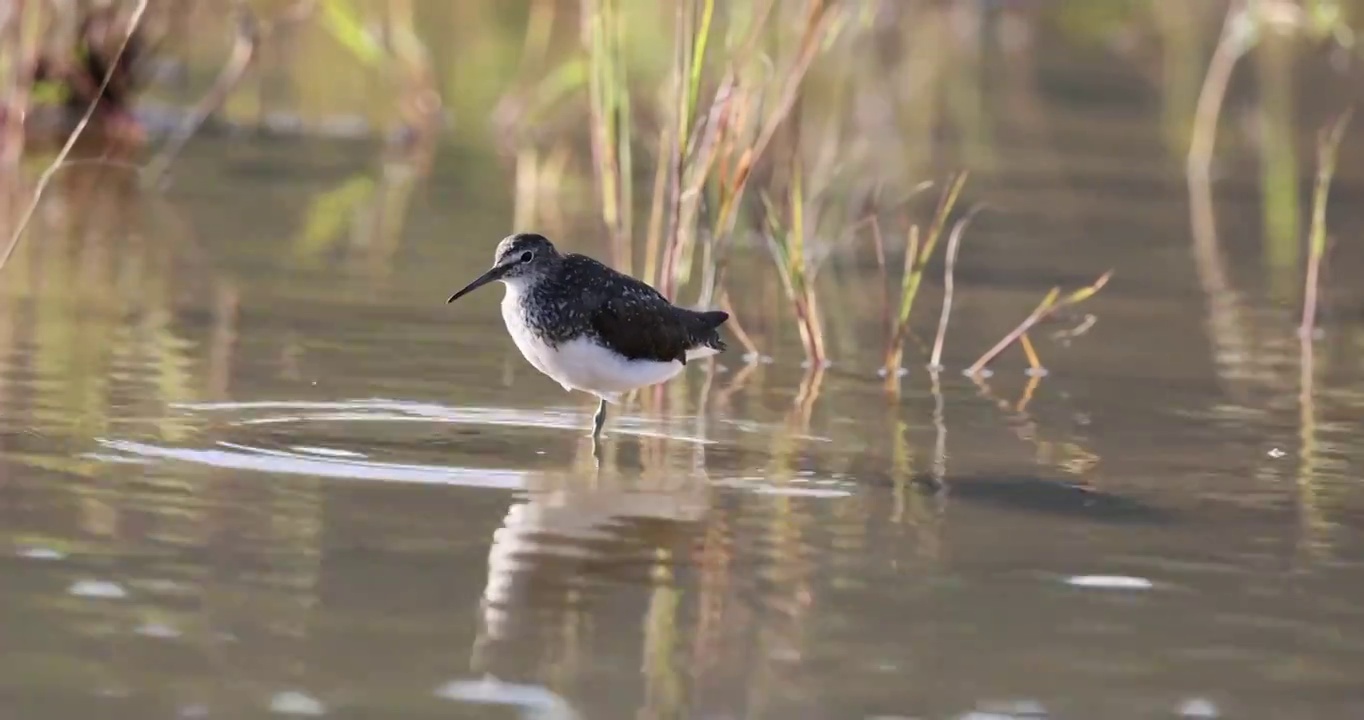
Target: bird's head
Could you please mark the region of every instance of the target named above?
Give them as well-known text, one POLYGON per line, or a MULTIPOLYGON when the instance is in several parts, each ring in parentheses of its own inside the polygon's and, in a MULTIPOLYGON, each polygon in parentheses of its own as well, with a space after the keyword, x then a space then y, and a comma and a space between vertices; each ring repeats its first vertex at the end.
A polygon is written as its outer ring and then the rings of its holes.
POLYGON ((452 302, 480 287, 494 281, 519 284, 531 282, 560 258, 559 254, 551 242, 542 235, 530 233, 518 233, 504 238, 496 248, 493 266, 486 272, 452 295, 447 302, 452 302))

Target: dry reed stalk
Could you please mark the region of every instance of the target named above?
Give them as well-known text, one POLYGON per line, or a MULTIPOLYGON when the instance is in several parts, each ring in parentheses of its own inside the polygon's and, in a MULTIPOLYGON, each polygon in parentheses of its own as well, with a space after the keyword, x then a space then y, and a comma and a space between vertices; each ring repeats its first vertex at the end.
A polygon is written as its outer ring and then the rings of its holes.
MULTIPOLYGON (((686 152, 688 160, 685 169, 679 170, 672 207, 672 218, 667 256, 668 262, 665 281, 673 287, 689 279, 690 258, 699 230, 699 212, 708 182, 715 187, 715 203, 721 216, 727 213, 735 201, 734 189, 741 178, 746 176, 751 166, 742 157, 738 163, 726 163, 725 150, 733 151, 735 127, 741 127, 746 120, 749 98, 736 96, 737 87, 734 75, 729 73, 722 80, 699 133, 692 134, 692 142, 686 152)), ((702 302, 710 300, 703 295, 702 302)))
POLYGON ((901 367, 902 351, 902 343, 900 339, 908 332, 908 324, 909 306, 905 306, 905 298, 909 297, 909 303, 913 301, 912 296, 906 295, 903 285, 904 279, 912 276, 917 259, 921 251, 921 231, 919 225, 911 225, 907 233, 906 249, 901 276, 902 277, 901 304, 899 310, 893 315, 890 323, 887 350, 888 355, 894 352, 894 363, 887 362, 884 368, 888 374, 899 374, 892 371, 901 367))
MULTIPOLYGON (((785 123, 795 104, 801 87, 810 67, 818 53, 836 35, 850 9, 840 6, 834 6, 824 0, 812 0, 807 11, 798 50, 784 77, 775 107, 765 118, 758 134, 743 151, 735 168, 729 198, 721 202, 720 209, 709 242, 713 244, 700 295, 702 303, 708 302, 722 283, 727 266, 727 252, 736 225, 738 203, 742 200, 754 164, 761 159, 778 129, 785 123)), ((753 104, 759 104, 755 94, 753 104)))
POLYGON ((602 218, 610 235, 613 261, 618 268, 630 273, 632 262, 631 242, 633 193, 632 188, 630 99, 622 46, 624 27, 616 0, 581 0, 582 41, 587 54, 591 145, 602 218))
MULTIPOLYGON (((886 246, 879 219, 873 214, 863 221, 871 227, 874 255, 877 263, 879 278, 881 316, 881 325, 885 330, 888 340, 894 334, 895 328, 892 318, 886 246)), ((917 228, 912 228, 911 238, 913 247, 907 248, 906 259, 913 258, 917 253, 917 228)), ((932 187, 934 183, 930 181, 924 181, 917 185, 909 194, 911 198, 919 193, 932 187)))
POLYGON ((581 85, 563 77, 578 65, 570 63, 553 71, 547 70, 545 65, 557 15, 557 4, 552 0, 531 0, 516 81, 513 88, 500 97, 492 114, 494 123, 507 144, 502 151, 512 156, 514 182, 513 223, 516 228, 530 228, 542 220, 543 213, 539 202, 542 188, 547 186, 548 162, 539 148, 526 137, 537 109, 563 94, 564 85, 581 85))
POLYGON ((881 325, 889 335, 892 325, 890 307, 889 280, 884 238, 880 226, 879 220, 873 215, 870 219, 875 257, 878 269, 880 284, 881 325))
POLYGON ((36 210, 47 187, 60 169, 83 133, 117 70, 131 39, 138 29, 149 4, 149 0, 138 0, 129 19, 127 32, 109 62, 109 67, 88 107, 51 163, 38 178, 30 200, 12 232, 6 247, 0 258, 0 271, 6 266, 36 210))
POLYGON ((1195 240, 1203 244, 1212 244, 1216 236, 1211 185, 1210 168, 1222 106, 1237 63, 1260 42, 1261 36, 1268 31, 1303 36, 1312 39, 1332 38, 1341 48, 1353 45, 1353 33, 1336 3, 1299 3, 1292 0, 1238 0, 1228 5, 1219 38, 1198 96, 1186 164, 1186 175, 1190 198, 1192 227, 1195 240))
POLYGON ((1307 272, 1305 283, 1303 309, 1299 333, 1309 343, 1314 330, 1319 298, 1319 285, 1320 269, 1327 247, 1326 213, 1330 187, 1335 170, 1339 146, 1342 140, 1344 131, 1352 116, 1352 111, 1347 109, 1329 128, 1322 132, 1318 139, 1318 167, 1313 191, 1311 223, 1309 233, 1309 252, 1307 272))
POLYGON ((397 127, 390 130, 386 139, 386 167, 401 166, 408 175, 426 175, 433 161, 441 125, 443 100, 437 86, 438 82, 429 51, 416 32, 416 11, 412 0, 390 0, 386 5, 383 26, 384 45, 388 53, 392 73, 396 76, 401 89, 397 105, 397 127))
POLYGON ((657 145, 659 149, 655 164, 655 172, 649 218, 647 223, 644 262, 641 275, 646 281, 656 285, 658 281, 659 264, 664 228, 666 198, 670 173, 670 163, 667 159, 677 153, 673 146, 674 138, 670 125, 666 123, 660 127, 657 145))
POLYGON ((968 176, 965 171, 953 177, 941 195, 935 213, 921 247, 919 243, 919 231, 917 225, 911 227, 909 245, 905 259, 899 309, 888 340, 884 357, 883 370, 889 380, 897 377, 902 364, 904 342, 908 335, 910 315, 926 267, 940 239, 948 217, 953 209, 968 176))
POLYGON ((666 142, 660 144, 660 176, 656 177, 646 263, 659 274, 654 279, 664 296, 673 297, 677 288, 680 263, 679 238, 691 232, 691 221, 683 221, 684 207, 690 200, 685 190, 690 177, 709 174, 710 166, 695 144, 696 119, 694 110, 713 16, 713 0, 688 0, 678 3, 674 42, 672 122, 667 126, 666 142), (667 225, 664 230, 665 204, 667 225))
POLYGON ((757 346, 740 322, 739 317, 727 295, 722 295, 719 299, 719 307, 730 315, 730 321, 726 326, 731 334, 738 340, 745 351, 746 356, 756 360, 759 354, 757 346))
MULTIPOLYGON (((699 133, 694 127, 680 145, 687 161, 674 173, 672 215, 659 283, 668 295, 688 279, 697 238, 700 201, 707 185, 713 186, 715 211, 705 247, 704 276, 699 301, 702 306, 715 302, 719 278, 723 275, 724 249, 737 222, 737 212, 753 167, 790 111, 803 78, 826 35, 827 3, 823 0, 812 0, 807 11, 799 49, 782 76, 775 108, 756 122, 751 108, 762 107, 768 86, 751 80, 743 70, 754 64, 766 62, 757 52, 776 0, 742 4, 749 9, 747 32, 741 37, 720 82, 699 133)), ((695 57, 707 48, 712 3, 708 0, 700 15, 704 28, 687 52, 692 61, 685 65, 689 102, 678 104, 694 112, 703 68, 695 57)), ((740 22, 731 18, 731 28, 740 22)))
MULTIPOLYGON (((262 34, 256 17, 247 6, 243 5, 238 8, 239 16, 232 49, 226 62, 209 90, 177 128, 171 137, 147 166, 145 181, 153 183, 161 179, 174 159, 211 114, 220 107, 245 74, 256 56, 262 34)), ((313 0, 306 0, 285 17, 287 21, 301 19, 312 9, 313 0)))
MULTIPOLYGON (((1023 336, 1040 321, 1063 308, 1086 300, 1105 286, 1113 274, 1112 269, 1102 275, 1092 284, 1076 290, 1058 301, 1061 292, 1059 287, 1053 287, 1028 317, 967 369, 966 374, 974 376, 979 374, 983 368, 1001 352, 1023 336)), ((1036 364, 1036 369, 1041 369, 1040 361, 1035 361, 1035 353, 1032 359, 1036 364)))
POLYGON ((1195 238, 1214 238, 1216 232, 1210 185, 1210 168, 1222 104, 1235 66, 1248 49, 1245 38, 1236 32, 1239 5, 1228 8, 1220 36, 1197 100, 1185 170, 1190 197, 1191 217, 1195 238))
POLYGON ((633 220, 634 204, 632 144, 633 136, 632 127, 631 98, 626 65, 624 61, 625 23, 621 21, 618 8, 613 7, 611 16, 613 33, 608 39, 612 44, 612 54, 617 75, 614 81, 614 91, 616 123, 614 130, 618 168, 619 198, 617 202, 619 215, 616 234, 617 254, 619 266, 629 271, 633 270, 633 220))
POLYGON ((807 257, 806 248, 807 233, 806 222, 806 206, 802 165, 798 153, 794 158, 786 205, 787 223, 783 224, 778 209, 765 197, 769 229, 764 235, 795 317, 808 363, 812 367, 822 367, 827 361, 822 325, 814 283, 814 271, 807 257))
POLYGON ((978 205, 970 210, 966 216, 956 222, 950 234, 946 251, 944 277, 944 293, 938 329, 928 367, 936 372, 942 370, 941 357, 954 296, 954 271, 961 238, 974 215, 980 210, 982 206, 978 205))
POLYGON ((1029 363, 1029 368, 1030 374, 1034 377, 1038 377, 1045 373, 1045 369, 1042 365, 1038 354, 1029 336, 1026 332, 1019 336, 1019 343, 1029 363))
POLYGON ((1315 326, 1319 300, 1320 270, 1327 248, 1326 211, 1340 143, 1353 111, 1348 110, 1319 135, 1317 145, 1317 169, 1312 198, 1312 214, 1308 239, 1309 255, 1305 281, 1303 309, 1299 330, 1299 464, 1297 478, 1302 512, 1308 518, 1304 525, 1309 528, 1320 525, 1317 474, 1319 461, 1320 443, 1318 436, 1319 426, 1315 404, 1315 326))

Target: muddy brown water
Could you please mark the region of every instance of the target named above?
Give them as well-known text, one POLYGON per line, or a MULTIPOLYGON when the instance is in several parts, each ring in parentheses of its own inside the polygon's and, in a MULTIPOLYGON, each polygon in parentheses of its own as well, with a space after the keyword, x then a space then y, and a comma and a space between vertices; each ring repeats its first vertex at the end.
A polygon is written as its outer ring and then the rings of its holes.
MULTIPOLYGON (((1362 254, 1344 246, 1364 228, 1359 180, 1344 175, 1332 209, 1340 238, 1309 404, 1301 400, 1295 298, 1274 290, 1285 279, 1263 267, 1254 180, 1227 179, 1219 199, 1223 287, 1209 291, 1193 257, 1184 184, 1159 137, 1157 102, 1078 101, 1060 81, 1040 109, 1066 137, 1003 131, 997 165, 978 192, 997 206, 978 222, 963 249, 946 372, 935 386, 915 349, 900 398, 888 399, 875 372, 880 341, 873 265, 842 262, 828 303, 835 364, 820 376, 807 374, 761 255, 739 264, 760 281, 736 301, 773 361, 747 365, 737 348, 614 415, 598 461, 583 436, 593 404, 538 375, 516 354, 496 314, 497 288, 447 307, 444 297, 489 262, 493 243, 509 230, 507 191, 490 158, 445 150, 416 194, 398 244, 311 248, 302 228, 314 198, 371 169, 364 143, 211 136, 189 146, 166 196, 140 194, 90 170, 67 175, 0 285, 0 718, 237 718, 279 716, 358 718, 1346 718, 1364 714, 1364 422, 1364 294, 1349 286, 1362 254), (1038 336, 1051 373, 1030 383, 1012 350, 982 388, 959 373, 1055 284, 1080 285, 1112 266, 1116 280, 1086 308, 1099 322, 1067 346, 1038 336)), ((930 337, 942 286, 932 280, 918 328, 930 337)), ((601 254, 601 242, 570 236, 561 245, 601 254)))

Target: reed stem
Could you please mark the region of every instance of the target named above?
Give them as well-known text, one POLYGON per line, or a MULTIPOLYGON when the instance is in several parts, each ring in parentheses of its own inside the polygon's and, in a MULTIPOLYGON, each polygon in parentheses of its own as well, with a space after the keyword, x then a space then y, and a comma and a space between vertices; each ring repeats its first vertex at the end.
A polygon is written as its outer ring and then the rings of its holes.
POLYGON ((1312 213, 1308 244, 1308 264, 1304 292, 1303 311, 1299 331, 1303 338, 1310 338, 1314 332, 1319 296, 1319 281, 1321 264, 1327 249, 1326 214, 1331 182, 1335 171, 1339 146, 1353 113, 1348 110, 1318 137, 1318 166, 1312 198, 1312 213))

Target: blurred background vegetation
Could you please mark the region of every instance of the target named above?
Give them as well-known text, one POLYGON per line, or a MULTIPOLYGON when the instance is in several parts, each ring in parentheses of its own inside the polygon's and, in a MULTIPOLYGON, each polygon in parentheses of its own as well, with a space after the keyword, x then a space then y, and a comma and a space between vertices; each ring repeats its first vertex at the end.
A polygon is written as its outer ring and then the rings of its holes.
MULTIPOLYGON (((679 302, 725 307, 735 316, 732 330, 752 361, 770 353, 780 334, 794 331, 812 369, 868 346, 856 323, 828 323, 831 318, 876 318, 884 376, 894 388, 902 365, 937 364, 950 310, 943 307, 931 359, 924 320, 910 327, 924 273, 939 276, 945 256, 973 243, 965 219, 1004 208, 1012 221, 1027 221, 1003 168, 1051 179, 1065 173, 1054 149, 1082 142, 1097 149, 1137 133, 1142 120, 1126 110, 1156 98, 1161 109, 1163 155, 1122 170, 1159 178, 1178 172, 1188 185, 1189 213, 1194 267, 1211 301, 1213 343, 1221 348, 1249 346, 1214 220, 1212 185, 1258 195, 1260 251, 1272 296, 1289 303, 1300 293, 1315 135, 1357 96, 1364 0, 1125 0, 1099 3, 1028 0, 680 0, 656 3, 592 0, 461 1, 415 0, 127 0, 27 0, 7 5, 2 28, 4 214, 9 253, 21 244, 28 200, 86 110, 94 108, 42 211, 53 222, 105 233, 130 219, 93 220, 94 207, 122 214, 137 187, 173 188, 187 172, 214 173, 212 158, 178 165, 186 145, 212 138, 332 139, 354 169, 298 206, 298 233, 273 249, 300 263, 342 254, 383 274, 402 247, 434 243, 433 234, 405 231, 415 188, 438 172, 482 198, 503 198, 510 216, 500 229, 537 229, 648 280, 679 302), (728 294, 737 282, 764 299, 737 309, 728 294), (1044 95, 1069 98, 1076 115, 1044 110, 1044 95), (880 280, 877 292, 837 292, 865 284, 869 268, 880 280), (1083 75, 1051 70, 1084 65, 1083 75)), ((1128 249, 1078 279, 1069 272, 1032 315, 1038 319, 1101 288, 1128 249)), ((1062 218, 1086 200, 1059 193, 1044 212, 1062 218)), ((1043 365, 1025 325, 1012 335, 1036 370, 1043 365)), ((1345 161, 1337 181, 1355 182, 1358 164, 1345 161)), ((22 295, 23 279, 10 272, 3 285, 22 295)), ((32 253, 57 252, 55 239, 32 253)), ((219 294, 229 308, 234 289, 219 294)))
MULTIPOLYGON (((94 154, 135 158, 158 183, 196 133, 255 131, 288 136, 364 138, 381 142, 375 172, 355 176, 310 202, 295 252, 317 254, 348 238, 389 256, 404 239, 403 222, 413 183, 425 176, 438 149, 459 154, 462 173, 505 190, 513 202, 509 228, 537 228, 554 237, 601 237, 610 263, 649 280, 677 300, 733 308, 726 293, 731 261, 777 280, 811 363, 827 361, 826 314, 877 311, 886 317, 886 370, 898 365, 917 281, 954 216, 963 214, 948 176, 966 170, 965 197, 991 202, 991 170, 1014 157, 997 119, 1066 143, 1066 119, 1039 115, 1039 76, 1051 37, 1090 55, 1098 67, 1075 92, 1093 98, 1104 75, 1144 78, 1147 88, 1120 81, 1102 93, 1155 93, 1161 100, 1168 163, 1187 166, 1193 227, 1201 242, 1214 233, 1209 188, 1216 148, 1223 173, 1255 162, 1262 195, 1266 261, 1289 277, 1297 275, 1304 220, 1300 182, 1312 172, 1307 142, 1338 108, 1322 105, 1331 92, 1298 92, 1304 66, 1325 66, 1344 80, 1357 75, 1361 52, 1354 40, 1364 7, 1358 0, 1125 0, 1099 3, 1022 0, 807 0, 793 4, 756 0, 442 2, 415 0, 160 0, 108 3, 86 0, 27 0, 8 7, 0 63, 7 101, 6 167, 42 168, 65 138, 109 66, 131 68, 114 76, 89 134, 106 138, 94 154), (829 257, 874 257, 892 291, 878 309, 822 304, 820 287, 847 281, 841 272, 820 273, 829 257), (56 121, 31 112, 26 144, 19 109, 66 104, 56 121), (121 65, 110 62, 131 23, 139 29, 121 65), (766 249, 771 263, 743 262, 734 249, 766 249), (1228 92, 1236 98, 1232 123, 1221 113, 1228 92), (887 252, 912 256, 899 272, 887 252), (1231 73, 1243 59, 1255 72, 1231 73)), ((1131 123, 1116 99, 1108 127, 1088 131, 1121 135, 1131 123)), ((758 355, 742 313, 736 313, 735 332, 751 354, 758 355)))

